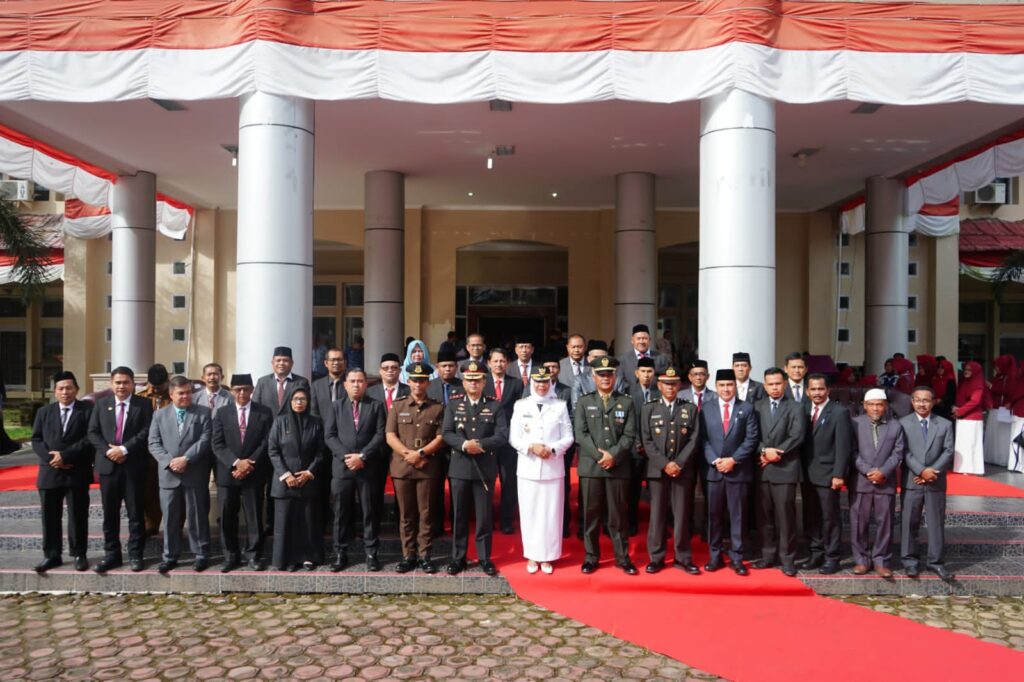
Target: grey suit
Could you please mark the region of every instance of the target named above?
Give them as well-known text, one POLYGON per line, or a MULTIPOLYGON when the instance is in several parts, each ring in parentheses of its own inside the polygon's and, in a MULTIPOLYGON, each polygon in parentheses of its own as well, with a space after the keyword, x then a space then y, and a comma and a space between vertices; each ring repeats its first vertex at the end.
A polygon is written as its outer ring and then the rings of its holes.
POLYGON ((928 417, 927 440, 918 414, 907 415, 900 420, 906 444, 906 452, 903 470, 901 508, 901 553, 904 566, 908 568, 917 567, 919 560, 919 548, 918 537, 922 512, 926 515, 928 540, 927 566, 933 567, 943 564, 945 510, 947 474, 953 462, 954 444, 954 430, 951 422, 933 413, 928 417), (927 467, 938 472, 938 479, 932 483, 920 484, 914 482, 914 477, 919 476, 927 467))
POLYGON ((233 402, 233 397, 229 391, 221 386, 215 394, 210 395, 205 386, 193 392, 193 404, 207 408, 214 412, 219 408, 233 402))
MULTIPOLYGON (((559 360, 560 369, 559 380, 571 388, 576 384, 576 376, 572 362, 573 362, 568 356, 559 360)), ((586 358, 582 358, 579 362, 580 370, 581 375, 588 374, 590 369, 586 362, 586 358)))
POLYGON ((863 566, 888 567, 891 560, 891 545, 897 470, 903 457, 905 442, 902 426, 894 420, 883 420, 878 425, 878 439, 877 446, 873 443, 872 422, 866 414, 854 419, 853 480, 847 485, 850 491, 851 543, 855 563, 863 566), (865 476, 876 468, 886 477, 883 483, 875 485, 865 476), (873 545, 869 540, 869 523, 873 516, 877 526, 876 537, 873 545))
POLYGON ((277 398, 277 382, 276 375, 272 373, 258 378, 252 400, 270 408, 275 415, 286 414, 290 411, 288 407, 292 393, 299 388, 303 387, 309 390, 311 386, 306 378, 290 372, 286 380, 283 400, 279 402, 277 398))
POLYGON ((789 399, 779 399, 773 415, 771 397, 765 397, 754 405, 760 419, 760 436, 759 451, 769 448, 776 448, 783 451, 781 460, 754 468, 758 482, 755 490, 757 527, 761 542, 762 561, 775 564, 777 556, 784 568, 795 568, 796 550, 796 490, 800 477, 800 451, 804 440, 806 419, 801 404, 789 399))
POLYGON ((164 561, 178 561, 182 547, 182 525, 187 517, 190 548, 197 557, 209 557, 210 549, 209 515, 210 507, 209 487, 211 467, 211 413, 207 408, 196 405, 186 407, 184 421, 179 434, 176 409, 172 404, 154 413, 149 434, 149 451, 158 464, 159 500, 164 519, 164 561), (169 467, 171 460, 183 456, 188 460, 185 473, 174 473, 169 467))
MULTIPOLYGON (((635 371, 637 367, 638 359, 636 351, 631 347, 630 350, 618 358, 620 362, 620 373, 623 377, 625 382, 631 386, 638 384, 635 374, 635 371)), ((654 360, 656 373, 664 371, 668 366, 669 361, 667 356, 657 355, 649 351, 647 356, 654 360)))

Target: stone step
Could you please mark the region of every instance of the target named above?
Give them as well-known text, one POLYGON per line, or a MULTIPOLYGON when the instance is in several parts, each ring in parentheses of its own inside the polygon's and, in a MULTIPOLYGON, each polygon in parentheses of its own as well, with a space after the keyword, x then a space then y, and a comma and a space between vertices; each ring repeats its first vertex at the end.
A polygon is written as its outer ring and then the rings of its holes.
POLYGON ((852 562, 844 561, 842 572, 829 576, 824 576, 812 571, 800 571, 799 578, 820 595, 872 595, 929 596, 952 595, 997 596, 1024 596, 1024 560, 1009 558, 980 560, 964 559, 951 559, 946 562, 946 568, 955 574, 955 579, 947 584, 932 573, 923 569, 919 578, 907 578, 898 561, 894 562, 895 577, 889 581, 872 574, 858 576, 851 574, 852 562))

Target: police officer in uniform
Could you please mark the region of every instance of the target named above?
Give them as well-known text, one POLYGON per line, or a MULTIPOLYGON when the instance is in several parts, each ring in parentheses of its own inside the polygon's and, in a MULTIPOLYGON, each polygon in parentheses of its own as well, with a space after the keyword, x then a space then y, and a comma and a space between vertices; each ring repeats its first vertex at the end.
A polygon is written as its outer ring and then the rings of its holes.
POLYGON ((437 573, 437 569, 430 560, 432 540, 431 523, 432 515, 442 511, 433 509, 434 490, 443 478, 442 461, 435 456, 444 446, 441 431, 444 407, 427 396, 427 388, 433 368, 425 363, 411 363, 406 367, 411 395, 394 401, 386 422, 386 440, 392 451, 390 470, 399 510, 400 535, 403 549, 403 558, 396 566, 396 572, 407 573, 417 566, 427 574, 437 573))
POLYGON ((627 493, 630 476, 630 460, 636 436, 636 414, 633 400, 630 396, 614 390, 618 360, 613 357, 605 356, 592 360, 591 367, 597 391, 579 397, 574 413, 575 439, 579 446, 579 480, 582 493, 585 557, 581 570, 585 575, 596 571, 599 558, 599 535, 602 521, 607 513, 608 527, 613 543, 617 566, 629 575, 636 575, 637 571, 628 554, 627 517, 627 493))
POLYGON ((690 531, 694 502, 694 482, 698 472, 697 463, 700 424, 695 404, 678 397, 682 376, 677 368, 670 366, 658 376, 659 399, 644 405, 641 414, 641 439, 646 457, 646 473, 651 499, 651 508, 647 544, 650 561, 645 570, 652 575, 662 569, 666 552, 664 529, 669 506, 673 515, 674 565, 692 575, 699 575, 701 570, 692 562, 690 531))
POLYGON ((489 576, 497 575, 497 570, 491 559, 493 516, 493 493, 497 470, 497 451, 508 444, 508 418, 498 401, 492 396, 483 396, 483 390, 487 369, 483 362, 469 361, 461 367, 464 395, 452 395, 445 410, 442 432, 445 443, 451 448, 448 472, 452 494, 453 520, 452 560, 447 569, 448 575, 456 575, 465 569, 471 502, 474 510, 476 524, 475 541, 480 567, 489 576))

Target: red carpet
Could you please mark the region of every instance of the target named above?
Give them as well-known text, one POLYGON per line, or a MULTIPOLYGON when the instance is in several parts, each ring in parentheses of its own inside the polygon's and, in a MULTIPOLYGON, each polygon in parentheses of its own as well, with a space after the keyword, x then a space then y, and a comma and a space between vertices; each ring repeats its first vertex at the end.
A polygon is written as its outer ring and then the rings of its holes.
MULTIPOLYGON (((38 465, 19 465, 4 468, 0 468, 0 492, 15 491, 32 491, 36 490, 36 483, 38 471, 38 465)), ((91 487, 98 487, 98 484, 94 483, 91 487)))
POLYGON ((1024 490, 1012 486, 979 476, 963 474, 949 473, 947 484, 947 495, 970 496, 1002 497, 1013 498, 1024 498, 1024 490))

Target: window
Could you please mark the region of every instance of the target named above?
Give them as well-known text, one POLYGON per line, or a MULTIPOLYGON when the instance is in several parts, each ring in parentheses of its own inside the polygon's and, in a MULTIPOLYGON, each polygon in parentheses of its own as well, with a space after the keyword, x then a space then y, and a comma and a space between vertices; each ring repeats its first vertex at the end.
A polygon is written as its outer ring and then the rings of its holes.
POLYGON ((63 327, 58 327, 52 328, 49 327, 41 329, 40 339, 41 343, 41 357, 45 360, 60 360, 63 355, 63 327))
POLYGON ((173 374, 180 375, 185 374, 185 362, 181 361, 176 361, 172 363, 172 370, 173 374))
POLYGON ((838 271, 841 276, 849 276, 851 270, 849 261, 842 261, 838 263, 838 271))
POLYGON ((850 310, 850 296, 844 295, 839 296, 839 301, 838 306, 840 310, 850 310))
POLYGON ((959 319, 960 323, 975 323, 982 324, 988 322, 988 306, 986 301, 961 301, 959 304, 959 319))
POLYGON ((851 339, 850 330, 847 328, 841 328, 837 330, 837 341, 841 343, 849 343, 851 339))
POLYGON ((912 232, 908 234, 908 245, 912 248, 918 246, 918 237, 916 233, 912 232))
POLYGON ((180 261, 176 261, 172 263, 172 273, 175 275, 182 275, 186 274, 186 266, 185 262, 180 261))
POLYGON ((105 333, 105 339, 107 343, 110 343, 112 339, 112 332, 111 328, 106 328, 105 333))
MULTIPOLYGON (((322 339, 329 347, 336 345, 336 317, 317 316, 312 318, 312 338, 315 342, 322 339)), ((322 366, 313 368, 318 371, 325 371, 322 366)))
POLYGON ((53 299, 44 299, 41 308, 41 316, 44 318, 63 318, 63 298, 55 298, 53 299))
POLYGON ((915 260, 908 263, 908 275, 915 278, 918 274, 918 264, 915 260))
POLYGON ((364 303, 364 288, 363 284, 344 284, 344 302, 346 306, 362 306, 364 303))
POLYGON ((186 306, 186 297, 183 295, 174 295, 172 298, 172 308, 179 309, 184 309, 186 306))
POLYGON ((457 316, 465 317, 467 313, 467 288, 464 286, 456 286, 456 298, 455 311, 457 316))
POLYGON ((112 296, 107 294, 106 299, 106 306, 107 310, 112 308, 112 296))
POLYGON ((908 336, 907 340, 909 344, 917 344, 917 329, 908 329, 908 336))
POLYGON ((1017 324, 1024 323, 1024 302, 1020 301, 1012 302, 1006 301, 1000 304, 999 313, 1000 322, 1017 324))
POLYGON ((24 317, 26 313, 26 309, 19 298, 0 298, 0 317, 5 318, 17 318, 24 317))
POLYGON ((350 347, 355 339, 363 336, 363 317, 349 316, 344 318, 344 343, 346 348, 350 347))
POLYGON ((33 194, 32 201, 45 202, 50 200, 50 189, 37 183, 33 187, 33 194))
POLYGON ((112 369, 112 365, 110 360, 106 360, 105 363, 105 371, 108 375, 110 373, 112 369))
POLYGON ((850 235, 847 233, 840 233, 838 238, 838 242, 841 247, 848 247, 850 244, 850 235))
POLYGON ((185 342, 185 328, 172 328, 172 342, 185 342))
POLYGON ((111 275, 112 273, 112 261, 107 261, 107 265, 106 269, 107 275, 111 275))
POLYGON ((336 306, 337 300, 337 290, 335 285, 331 284, 321 284, 313 286, 313 306, 336 306))
POLYGON ((907 306, 909 310, 918 310, 918 298, 915 294, 908 297, 907 306))
POLYGON ((12 386, 21 386, 26 385, 26 333, 22 331, 0 331, 0 367, 8 388, 12 386))
POLYGON ((659 287, 659 300, 658 304, 659 308, 679 308, 681 301, 681 289, 679 285, 675 284, 664 284, 659 287))

